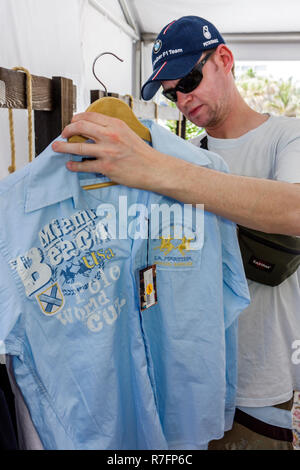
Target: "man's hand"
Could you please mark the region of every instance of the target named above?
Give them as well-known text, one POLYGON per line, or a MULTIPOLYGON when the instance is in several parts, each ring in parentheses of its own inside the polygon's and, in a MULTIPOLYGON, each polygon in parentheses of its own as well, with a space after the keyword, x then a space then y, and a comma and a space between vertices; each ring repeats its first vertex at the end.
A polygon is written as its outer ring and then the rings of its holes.
POLYGON ((114 182, 141 189, 150 190, 189 204, 204 204, 207 211, 220 215, 237 223, 261 231, 291 235, 300 235, 300 185, 258 178, 253 178, 228 174, 192 164, 180 159, 159 152, 148 145, 127 126, 123 121, 96 113, 84 113, 74 116, 71 124, 64 129, 62 136, 68 138, 74 135, 84 135, 95 143, 78 143, 54 142, 53 151, 95 157, 96 160, 81 162, 68 162, 67 166, 70 171, 103 173, 114 182))
POLYGON ((67 139, 75 135, 81 135, 89 139, 93 140, 94 143, 77 143, 55 142, 52 147, 55 152, 67 153, 85 156, 95 157, 95 160, 80 162, 68 162, 67 167, 70 171, 79 172, 89 172, 102 173, 109 177, 112 181, 133 187, 147 189, 153 186, 153 179, 158 176, 159 169, 161 169, 161 163, 158 165, 155 164, 158 152, 152 148, 145 142, 121 120, 96 113, 86 112, 74 116, 70 125, 66 126, 62 133, 62 137, 67 139))

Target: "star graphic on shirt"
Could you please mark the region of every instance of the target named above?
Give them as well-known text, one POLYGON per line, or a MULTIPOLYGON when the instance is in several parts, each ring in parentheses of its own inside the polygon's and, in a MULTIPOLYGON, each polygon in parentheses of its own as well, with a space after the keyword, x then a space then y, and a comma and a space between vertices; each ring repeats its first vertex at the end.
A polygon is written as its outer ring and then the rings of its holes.
POLYGON ((176 249, 174 245, 170 241, 174 239, 170 237, 167 238, 161 237, 160 236, 161 241, 161 245, 160 246, 155 248, 156 249, 160 249, 160 251, 164 252, 164 255, 166 255, 170 253, 173 249, 176 249))
POLYGON ((177 248, 184 257, 186 251, 190 251, 190 243, 192 240, 192 238, 186 239, 186 237, 184 236, 181 241, 181 242, 177 247, 177 248))

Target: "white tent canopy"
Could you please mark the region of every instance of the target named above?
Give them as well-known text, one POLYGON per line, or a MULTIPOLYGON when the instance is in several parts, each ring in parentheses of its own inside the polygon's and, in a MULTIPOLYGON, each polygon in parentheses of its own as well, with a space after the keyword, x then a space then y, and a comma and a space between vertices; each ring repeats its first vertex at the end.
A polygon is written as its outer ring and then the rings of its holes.
POLYGON ((275 61, 300 60, 300 0, 288 0, 283 3, 278 0, 253 0, 249 2, 245 0, 187 0, 183 2, 179 0, 166 1, 156 0, 132 0, 127 2, 131 9, 141 37, 144 43, 144 49, 142 81, 151 74, 151 50, 154 37, 168 22, 185 15, 195 15, 203 17, 215 24, 233 51, 236 60, 248 60, 275 61))
POLYGON ((186 15, 197 15, 208 19, 218 27, 222 33, 248 33, 299 32, 299 21, 300 5, 298 0, 287 0, 283 3, 277 0, 253 0, 249 2, 245 0, 186 0, 183 2, 180 0, 164 1, 160 0, 132 0, 127 2, 133 9, 135 13, 137 22, 142 32, 150 32, 157 33, 162 27, 173 19, 186 15))

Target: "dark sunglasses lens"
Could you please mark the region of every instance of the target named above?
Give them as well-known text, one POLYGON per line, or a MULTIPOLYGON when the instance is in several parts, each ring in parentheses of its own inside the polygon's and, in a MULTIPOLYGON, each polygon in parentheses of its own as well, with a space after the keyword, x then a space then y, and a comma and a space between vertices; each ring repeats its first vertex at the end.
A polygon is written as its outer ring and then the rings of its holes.
POLYGON ((177 90, 183 93, 188 93, 194 90, 200 83, 203 77, 202 72, 198 70, 193 70, 185 77, 179 82, 177 86, 177 90))
POLYGON ((177 102, 177 95, 176 91, 178 91, 185 94, 190 92, 197 88, 203 78, 202 71, 195 69, 194 68, 187 76, 182 78, 174 89, 166 90, 162 92, 165 97, 170 100, 174 102, 177 102))
POLYGON ((168 99, 174 102, 178 101, 177 100, 177 95, 176 90, 172 89, 173 90, 166 90, 161 93, 168 99))

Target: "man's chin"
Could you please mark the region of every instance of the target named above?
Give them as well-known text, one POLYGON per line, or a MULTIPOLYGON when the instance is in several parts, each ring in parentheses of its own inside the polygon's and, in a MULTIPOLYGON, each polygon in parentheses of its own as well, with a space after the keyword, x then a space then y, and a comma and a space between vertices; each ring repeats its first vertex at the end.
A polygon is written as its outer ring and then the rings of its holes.
POLYGON ((206 128, 210 123, 210 119, 198 116, 199 117, 195 117, 193 120, 189 118, 190 122, 191 122, 197 126, 198 127, 206 128))
POLYGON ((211 121, 211 117, 206 114, 205 109, 205 105, 201 105, 196 108, 192 112, 188 114, 187 119, 194 124, 199 127, 203 127, 204 128, 209 125, 211 121))

